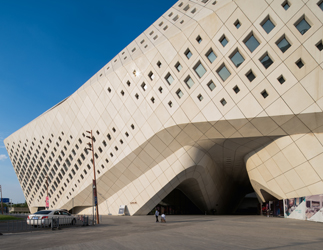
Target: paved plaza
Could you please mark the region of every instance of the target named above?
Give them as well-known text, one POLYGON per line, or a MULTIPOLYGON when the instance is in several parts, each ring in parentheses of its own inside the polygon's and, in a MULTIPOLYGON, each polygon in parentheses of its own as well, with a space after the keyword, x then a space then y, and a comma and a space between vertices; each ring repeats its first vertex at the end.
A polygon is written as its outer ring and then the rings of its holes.
POLYGON ((167 224, 155 223, 155 216, 138 216, 128 217, 104 216, 102 224, 90 227, 65 228, 59 231, 48 230, 29 233, 7 234, 0 236, 0 249, 4 250, 11 249, 67 249, 72 250, 84 249, 88 250, 93 249, 292 249, 322 249, 323 237, 323 223, 319 223, 279 218, 256 216, 167 216, 167 224))

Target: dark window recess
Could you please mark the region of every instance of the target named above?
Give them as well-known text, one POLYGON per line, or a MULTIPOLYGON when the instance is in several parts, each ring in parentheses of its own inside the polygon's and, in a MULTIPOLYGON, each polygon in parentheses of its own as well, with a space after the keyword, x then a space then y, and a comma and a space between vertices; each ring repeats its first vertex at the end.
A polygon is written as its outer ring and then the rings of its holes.
POLYGON ((109 134, 108 133, 107 137, 110 141, 111 139, 111 135, 109 134))
POLYGON ((306 20, 304 15, 299 21, 294 24, 298 31, 303 35, 312 27, 310 25, 306 20))
POLYGON ((268 53, 266 53, 259 59, 260 61, 266 69, 270 67, 273 63, 272 59, 269 57, 268 53))
POLYGON ((285 35, 279 39, 276 43, 276 44, 283 53, 291 47, 291 45, 286 38, 285 35))
POLYGON ((300 59, 296 62, 296 65, 300 68, 302 68, 304 65, 303 61, 300 59))
POLYGON ((98 149, 101 154, 103 151, 101 147, 98 148, 98 149))
POLYGON ((131 84, 130 81, 127 81, 127 84, 130 88, 131 84))
POLYGON ((237 68, 243 63, 245 59, 244 58, 237 49, 234 53, 233 52, 230 58, 231 60, 237 68))
POLYGON ((202 39, 199 35, 196 39, 196 41, 200 44, 202 41, 202 39))
POLYGON ((116 130, 113 126, 112 131, 115 132, 116 132, 116 130))
POLYGON ((212 79, 207 85, 210 90, 213 91, 216 87, 217 86, 213 83, 212 79))
POLYGON ((224 106, 228 103, 226 101, 223 97, 223 99, 221 99, 220 103, 224 106))
POLYGON ((98 155, 95 153, 94 155, 96 159, 98 159, 98 155))
MULTIPOLYGON (((322 40, 316 44, 316 46, 320 52, 321 51, 323 50, 323 45, 322 40)), ((323 5, 323 0, 322 3, 323 5)))
POLYGON ((226 64, 222 64, 222 66, 220 66, 220 67, 217 71, 218 75, 220 76, 223 81, 225 81, 231 74, 230 72, 225 65, 226 64))
POLYGON ((251 69, 246 75, 246 76, 250 82, 251 82, 256 78, 251 69))
POLYGON ((131 124, 131 127, 134 131, 134 127, 135 128, 133 124, 131 124))
POLYGON ((234 22, 234 25, 238 30, 241 26, 241 22, 240 24, 239 20, 236 20, 235 24, 234 22))
POLYGON ((158 60, 157 65, 160 69, 162 64, 160 61, 159 62, 158 60))
POLYGON ((290 6, 289 2, 287 0, 282 3, 282 7, 286 10, 288 10, 290 6))
POLYGON ((228 43, 229 42, 225 36, 224 34, 220 39, 219 41, 222 45, 224 48, 228 43))
POLYGON ((128 132, 125 132, 125 134, 128 138, 129 136, 128 132))
POLYGON ((261 93, 261 95, 264 97, 262 98, 267 98, 269 94, 268 94, 266 90, 263 90, 261 93))
POLYGON ((192 55, 191 51, 188 49, 187 49, 184 54, 185 54, 188 59, 190 59, 192 55))
POLYGON ((278 80, 280 84, 282 84, 286 81, 285 80, 283 76, 282 74, 277 80, 278 80))
POLYGON ((233 89, 236 94, 240 92, 240 90, 238 86, 235 86, 233 89))
POLYGON ((258 40, 257 40, 253 34, 252 32, 251 35, 250 33, 244 41, 243 41, 247 47, 250 51, 251 52, 253 52, 260 44, 258 40))
POLYGON ((274 23, 272 22, 269 16, 267 16, 263 22, 261 24, 262 28, 264 29, 267 34, 269 34, 275 27, 274 23))

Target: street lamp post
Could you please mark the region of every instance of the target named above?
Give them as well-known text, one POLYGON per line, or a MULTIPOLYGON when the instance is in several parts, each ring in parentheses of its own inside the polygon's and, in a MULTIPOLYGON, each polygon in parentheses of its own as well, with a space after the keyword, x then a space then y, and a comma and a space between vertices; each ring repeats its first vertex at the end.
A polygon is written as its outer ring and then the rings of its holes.
POLYGON ((97 191, 96 179, 95 166, 94 150, 93 139, 92 130, 90 131, 85 131, 91 136, 85 136, 91 140, 92 141, 86 144, 89 146, 88 150, 92 151, 92 157, 93 169, 94 177, 92 185, 93 190, 92 194, 93 194, 94 205, 96 208, 96 220, 98 225, 99 223, 99 212, 98 208, 97 191))

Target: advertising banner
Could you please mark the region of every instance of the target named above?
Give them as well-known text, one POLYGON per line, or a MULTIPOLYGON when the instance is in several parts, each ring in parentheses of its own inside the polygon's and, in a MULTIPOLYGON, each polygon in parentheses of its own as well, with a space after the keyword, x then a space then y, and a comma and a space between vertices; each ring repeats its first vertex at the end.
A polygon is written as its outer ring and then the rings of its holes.
POLYGON ((323 194, 319 195, 307 196, 306 199, 306 219, 312 221, 314 221, 323 222, 323 194))
POLYGON ((285 199, 284 202, 284 216, 285 218, 289 218, 305 220, 305 214, 306 206, 305 197, 298 197, 300 198, 285 199))

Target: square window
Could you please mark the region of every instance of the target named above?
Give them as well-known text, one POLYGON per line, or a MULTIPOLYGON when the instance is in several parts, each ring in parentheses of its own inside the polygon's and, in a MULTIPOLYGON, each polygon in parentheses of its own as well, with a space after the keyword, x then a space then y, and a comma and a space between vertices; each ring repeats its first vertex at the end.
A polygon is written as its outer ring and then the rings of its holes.
POLYGON ((130 81, 127 81, 127 85, 130 87, 131 84, 130 81))
POLYGON ((179 73, 183 67, 182 66, 178 61, 175 66, 175 68, 176 68, 179 73))
MULTIPOLYGON (((323 45, 322 40, 316 44, 316 47, 320 50, 318 51, 322 51, 323 49, 323 45)), ((323 4, 323 1, 322 2, 323 4)))
POLYGON ((147 86, 144 82, 141 84, 141 88, 145 91, 147 90, 147 86))
POLYGON ((157 65, 160 69, 162 64, 160 61, 159 62, 158 60, 157 65))
POLYGON ((283 76, 282 74, 277 80, 278 80, 280 84, 282 84, 286 81, 285 80, 283 76))
POLYGON ((185 54, 188 59, 190 59, 192 55, 191 51, 188 49, 187 49, 184 54, 185 54))
POLYGON ((171 101, 169 101, 168 104, 171 108, 173 105, 171 101))
POLYGON ((213 91, 216 87, 217 86, 213 83, 212 79, 207 85, 210 90, 213 91))
POLYGON ((244 41, 245 44, 250 51, 251 52, 253 52, 260 44, 256 38, 254 36, 252 32, 244 41))
POLYGON ((155 98, 153 96, 151 99, 152 103, 155 103, 155 98))
POLYGON ((217 57, 211 48, 206 55, 208 59, 211 63, 213 63, 217 57))
POLYGON ((298 31, 303 35, 308 31, 311 27, 307 21, 306 22, 305 17, 304 15, 301 19, 294 24, 298 31))
POLYGON ((203 66, 200 61, 194 66, 193 70, 194 69, 196 73, 199 77, 200 79, 206 72, 206 70, 203 66))
POLYGON ((202 101, 203 99, 203 97, 200 93, 197 97, 199 101, 202 101))
POLYGON ((300 68, 301 68, 305 65, 304 64, 300 58, 296 63, 296 65, 300 68))
POLYGON ((256 77, 253 73, 251 69, 246 75, 246 76, 251 83, 256 77))
POLYGON ((267 16, 265 20, 261 23, 261 25, 268 35, 270 33, 275 26, 271 20, 269 16, 267 16))
POLYGON ((124 95, 124 91, 122 89, 121 94, 123 97, 124 95))
POLYGON ((241 25, 239 21, 240 20, 236 20, 236 22, 234 24, 237 29, 239 29, 241 25))
POLYGON ((263 90, 261 93, 261 94, 263 97, 264 98, 268 97, 269 94, 268 94, 266 90, 263 90))
POLYGON ((318 5, 321 9, 323 12, 323 0, 322 0, 317 3, 318 5))
POLYGON ((218 75, 220 76, 223 81, 224 81, 231 75, 230 71, 226 68, 225 64, 221 64, 223 65, 217 70, 218 75))
POLYGON ((238 86, 235 86, 233 89, 236 94, 240 92, 240 90, 238 86))
POLYGON ((226 37, 224 36, 226 35, 223 35, 220 40, 219 40, 223 47, 225 47, 227 45, 228 41, 226 37))
POLYGON ((174 78, 170 75, 172 74, 168 73, 165 78, 169 85, 171 85, 174 80, 174 78))
POLYGON ((183 96, 183 92, 179 89, 176 91, 176 95, 177 95, 179 99, 183 96))
POLYGON ((228 103, 226 101, 223 97, 223 99, 221 99, 220 103, 224 106, 228 103))
POLYGON ((139 99, 139 95, 136 93, 135 95, 136 99, 139 99))
POLYGON ((282 7, 286 10, 288 10, 290 6, 289 2, 288 1, 284 1, 282 5, 282 7))
POLYGON ((292 46, 291 45, 286 38, 285 35, 277 41, 276 44, 283 53, 288 49, 292 46))
POLYGON ((202 39, 199 35, 196 39, 196 41, 200 44, 202 41, 202 39))
POLYGON ((185 82, 189 89, 194 85, 194 82, 190 76, 188 76, 185 80, 185 82))
POLYGON ((266 53, 259 59, 260 61, 266 69, 270 67, 273 63, 272 59, 269 57, 268 53, 266 53))
POLYGON ((148 75, 151 80, 153 80, 155 76, 154 76, 153 72, 150 72, 148 75))
POLYGON ((237 68, 243 63, 245 59, 243 57, 237 49, 236 51, 234 51, 230 58, 231 60, 237 68))

